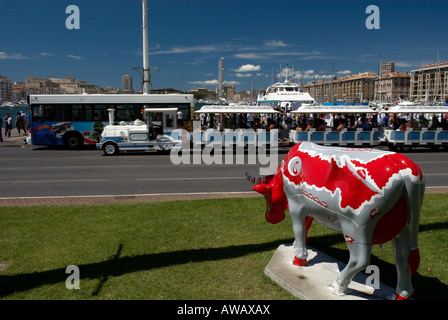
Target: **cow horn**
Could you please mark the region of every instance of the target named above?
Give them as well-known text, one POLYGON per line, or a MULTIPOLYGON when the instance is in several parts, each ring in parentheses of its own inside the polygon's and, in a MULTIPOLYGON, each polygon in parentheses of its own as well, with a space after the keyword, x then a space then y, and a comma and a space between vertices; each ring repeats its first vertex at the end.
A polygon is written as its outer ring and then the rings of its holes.
POLYGON ((273 175, 266 176, 262 177, 254 177, 249 174, 246 171, 246 176, 247 180, 254 184, 267 184, 272 179, 273 175))

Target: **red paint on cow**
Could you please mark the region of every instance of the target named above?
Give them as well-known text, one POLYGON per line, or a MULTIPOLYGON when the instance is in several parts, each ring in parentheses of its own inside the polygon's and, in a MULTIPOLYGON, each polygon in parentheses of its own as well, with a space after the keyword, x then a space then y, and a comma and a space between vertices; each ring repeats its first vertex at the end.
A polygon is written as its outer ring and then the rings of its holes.
POLYGON ((372 244, 382 244, 387 242, 391 240, 402 230, 406 223, 407 219, 407 205, 406 201, 404 197, 401 197, 397 202, 391 210, 390 210, 380 218, 376 225, 372 240, 372 244))
POLYGON ((410 297, 408 297, 406 298, 400 295, 396 292, 394 292, 394 300, 410 300, 410 297))
POLYGON ((411 275, 415 274, 416 273, 420 263, 420 258, 419 249, 417 248, 411 250, 408 257, 408 265, 411 275))
POLYGON ((306 266, 307 264, 307 260, 305 259, 300 259, 295 256, 294 257, 293 264, 297 266, 306 266))
POLYGON ((278 168, 276 174, 271 178, 267 184, 259 184, 254 186, 253 190, 258 192, 264 195, 267 205, 267 209, 265 213, 265 217, 267 221, 275 225, 285 219, 285 211, 288 206, 287 198, 283 190, 283 179, 278 168))

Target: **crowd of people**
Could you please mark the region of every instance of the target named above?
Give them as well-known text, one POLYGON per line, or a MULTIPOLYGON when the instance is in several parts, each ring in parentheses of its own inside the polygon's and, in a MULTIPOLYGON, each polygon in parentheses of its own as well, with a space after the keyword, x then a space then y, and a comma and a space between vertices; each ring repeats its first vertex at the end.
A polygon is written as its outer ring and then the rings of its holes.
POLYGON ((347 115, 343 114, 334 116, 321 114, 317 115, 307 114, 292 114, 290 111, 283 108, 276 108, 274 109, 281 112, 279 114, 265 115, 243 114, 227 114, 211 116, 208 114, 201 114, 197 116, 197 120, 201 121, 201 125, 204 130, 212 127, 218 129, 222 129, 226 128, 233 129, 239 128, 248 129, 264 129, 268 131, 271 129, 307 131, 314 128, 318 131, 325 131, 328 127, 335 131, 339 131, 346 127, 349 130, 360 128, 364 130, 370 130, 374 127, 378 127, 378 123, 376 115, 367 118, 363 116, 347 115))
POLYGON ((448 130, 448 124, 446 120, 448 115, 433 115, 430 120, 426 118, 421 114, 414 117, 407 114, 402 115, 390 114, 384 114, 381 120, 381 126, 390 129, 394 130, 407 131, 408 129, 419 130, 423 128, 427 128, 430 130, 434 130, 438 128, 442 128, 444 130, 448 130))
POLYGON ((18 116, 15 116, 14 120, 8 112, 3 118, 2 120, 0 117, 0 142, 3 142, 2 128, 4 127, 4 136, 7 137, 11 137, 11 133, 13 128, 17 128, 19 137, 21 135, 21 131, 23 132, 22 135, 27 135, 27 131, 26 130, 28 123, 27 115, 21 111, 19 111, 17 115, 18 116))

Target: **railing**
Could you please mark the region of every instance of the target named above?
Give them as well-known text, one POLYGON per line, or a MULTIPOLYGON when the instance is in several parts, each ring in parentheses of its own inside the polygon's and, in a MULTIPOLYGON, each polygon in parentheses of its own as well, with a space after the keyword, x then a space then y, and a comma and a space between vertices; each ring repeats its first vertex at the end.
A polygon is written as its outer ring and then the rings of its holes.
POLYGON ((436 145, 434 146, 448 145, 448 131, 444 131, 442 128, 438 128, 435 130, 429 130, 428 128, 424 128, 417 130, 411 128, 406 131, 402 131, 392 130, 388 129, 384 130, 384 136, 385 142, 391 145, 400 145, 411 146, 415 145, 422 146, 427 146, 436 145))
MULTIPOLYGON (((223 133, 218 130, 214 129, 208 129, 204 131, 191 132, 189 138, 193 143, 203 145, 214 144, 223 145, 221 146, 230 145, 253 145, 257 146, 264 145, 270 145, 271 139, 271 135, 270 132, 263 131, 247 130, 238 130, 224 129, 223 133)), ((272 137, 274 139, 278 138, 278 133, 272 137)))
POLYGON ((342 146, 346 145, 363 146, 365 145, 374 146, 378 144, 378 129, 375 128, 370 131, 364 131, 360 128, 357 128, 356 131, 349 131, 345 128, 340 131, 331 131, 331 129, 327 129, 326 131, 316 131, 316 129, 311 129, 308 131, 304 132, 293 130, 290 131, 290 141, 295 144, 306 141, 324 145, 338 145, 342 146))

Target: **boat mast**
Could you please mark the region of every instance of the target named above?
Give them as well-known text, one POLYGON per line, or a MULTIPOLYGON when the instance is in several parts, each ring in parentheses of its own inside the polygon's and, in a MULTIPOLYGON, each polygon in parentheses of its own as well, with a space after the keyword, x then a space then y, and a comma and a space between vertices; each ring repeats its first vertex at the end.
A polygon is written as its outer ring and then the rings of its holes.
POLYGON ((331 90, 330 94, 331 94, 330 98, 330 102, 333 103, 334 103, 333 98, 334 98, 333 94, 334 78, 334 62, 332 62, 332 75, 330 85, 331 83, 331 90))
POLYGON ((437 49, 437 63, 438 67, 439 83, 440 87, 441 101, 442 105, 444 105, 444 95, 442 81, 440 65, 439 53, 439 49, 437 49))

